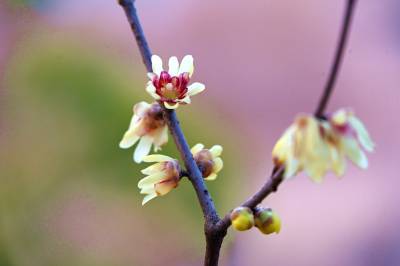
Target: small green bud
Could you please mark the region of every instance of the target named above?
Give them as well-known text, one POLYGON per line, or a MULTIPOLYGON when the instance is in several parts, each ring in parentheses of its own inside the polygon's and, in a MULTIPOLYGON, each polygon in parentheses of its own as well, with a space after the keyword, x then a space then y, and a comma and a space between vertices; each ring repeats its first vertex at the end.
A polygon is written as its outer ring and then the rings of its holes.
POLYGON ((254 217, 253 213, 251 209, 247 207, 236 207, 231 213, 230 217, 232 224, 232 225, 235 229, 239 231, 243 231, 248 230, 254 226, 254 217))
POLYGON ((266 208, 260 207, 255 210, 255 224, 258 229, 263 233, 266 234, 279 233, 281 226, 281 222, 280 218, 276 212, 269 208, 266 208))

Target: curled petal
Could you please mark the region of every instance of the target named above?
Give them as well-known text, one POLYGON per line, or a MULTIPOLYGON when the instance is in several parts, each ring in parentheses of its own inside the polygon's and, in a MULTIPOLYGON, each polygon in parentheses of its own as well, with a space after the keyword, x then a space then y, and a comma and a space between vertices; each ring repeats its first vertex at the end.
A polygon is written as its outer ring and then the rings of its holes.
POLYGON ((156 152, 162 148, 159 148, 168 142, 168 128, 169 127, 165 126, 164 127, 158 130, 154 136, 154 151, 156 152))
POLYGON ((356 165, 362 169, 366 169, 368 166, 368 160, 365 154, 361 149, 357 141, 351 138, 345 138, 341 141, 343 141, 343 146, 342 146, 345 153, 352 162, 356 165))
POLYGON ((153 73, 154 73, 159 76, 163 70, 162 61, 162 59, 157 55, 152 55, 151 59, 152 63, 152 67, 153 73))
POLYGON ((187 73, 189 73, 190 78, 191 77, 193 73, 194 68, 193 61, 193 57, 191 55, 187 55, 182 59, 178 74, 187 73))
POLYGON ((179 101, 183 103, 190 104, 191 102, 191 100, 189 96, 187 96, 181 100, 179 101))
POLYGON ((200 93, 205 90, 205 85, 201 83, 197 82, 194 83, 188 86, 188 90, 187 94, 190 96, 193 96, 199 93, 200 93))
POLYGON ((164 106, 168 109, 175 109, 179 107, 179 103, 173 103, 171 104, 167 102, 164 102, 164 106))
POLYGON ((173 56, 171 58, 170 56, 169 63, 169 71, 168 71, 171 77, 172 76, 177 76, 179 71, 179 63, 177 57, 173 56))
POLYGON ((171 191, 172 189, 177 187, 178 183, 176 180, 172 179, 171 180, 167 180, 156 183, 154 187, 155 187, 155 192, 156 190, 157 195, 164 195, 171 191))
POLYGON ((160 163, 156 163, 142 170, 141 169, 141 173, 145 174, 146 175, 151 175, 161 171, 165 168, 165 164, 162 162, 158 162, 160 163))

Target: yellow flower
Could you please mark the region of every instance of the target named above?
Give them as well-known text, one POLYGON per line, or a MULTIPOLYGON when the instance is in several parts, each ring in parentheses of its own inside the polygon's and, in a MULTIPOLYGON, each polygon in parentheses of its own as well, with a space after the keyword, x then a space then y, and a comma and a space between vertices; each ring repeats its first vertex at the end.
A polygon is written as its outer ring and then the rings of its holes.
POLYGON ((149 154, 152 145, 154 144, 154 151, 158 151, 162 145, 166 144, 168 140, 168 129, 161 106, 157 103, 149 104, 145 102, 139 102, 134 106, 133 111, 134 113, 131 120, 130 125, 119 144, 120 148, 128 149, 132 146, 140 139, 133 156, 135 162, 140 163, 143 157, 149 154))
POLYGON ((243 231, 251 229, 254 225, 254 218, 253 213, 251 209, 247 207, 237 207, 232 211, 230 215, 230 219, 232 223, 233 228, 234 228, 239 231, 243 231))
POLYGON ((369 135, 369 134, 364 125, 350 110, 344 109, 340 109, 328 117, 328 122, 325 122, 324 130, 323 133, 331 150, 333 167, 334 172, 338 175, 343 175, 346 165, 345 156, 361 169, 366 169, 368 166, 368 160, 363 150, 363 149, 369 152, 373 151, 375 146, 369 135), (325 125, 329 123, 329 127, 325 125))
POLYGON ((146 204, 150 200, 158 196, 162 196, 166 194, 178 186, 180 179, 180 175, 181 169, 177 160, 165 155, 154 154, 146 156, 143 159, 144 162, 156 162, 156 163, 140 171, 147 176, 139 181, 138 186, 141 190, 140 194, 147 194, 142 201, 142 205, 146 204))
POLYGON ((374 150, 374 145, 363 123, 351 112, 345 109, 340 109, 325 120, 321 120, 309 115, 302 115, 296 118, 294 123, 289 127, 278 141, 273 149, 272 154, 275 165, 284 165, 285 169, 284 178, 292 177, 302 170, 315 181, 320 182, 327 171, 332 171, 339 176, 343 175, 346 168, 346 157, 359 167, 363 169, 367 168, 368 164, 367 158, 362 148, 370 152, 374 150))
POLYGON ((189 82, 194 70, 193 59, 192 55, 186 55, 179 66, 178 58, 174 56, 169 58, 169 70, 167 71, 163 70, 162 58, 154 54, 151 59, 153 73, 147 73, 150 80, 147 85, 146 90, 155 100, 163 102, 164 106, 169 109, 176 109, 181 104, 187 104, 191 103, 190 97, 203 91, 205 88, 204 84, 196 82, 188 86, 189 82))
POLYGON ((256 227, 264 234, 279 233, 281 228, 281 222, 280 218, 276 212, 269 208, 257 208, 254 214, 256 227))
POLYGON ((217 174, 223 167, 223 162, 220 156, 223 150, 222 146, 218 145, 214 145, 211 149, 204 149, 204 145, 199 143, 194 146, 191 150, 191 154, 192 153, 197 165, 201 171, 204 179, 207 180, 214 180, 217 178, 217 174))

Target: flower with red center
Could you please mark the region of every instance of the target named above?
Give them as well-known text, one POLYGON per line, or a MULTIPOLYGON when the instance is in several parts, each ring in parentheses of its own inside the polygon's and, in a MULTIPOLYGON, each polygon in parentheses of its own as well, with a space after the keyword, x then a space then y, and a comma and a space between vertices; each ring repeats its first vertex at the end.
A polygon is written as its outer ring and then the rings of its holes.
POLYGON ((202 173, 203 178, 206 180, 214 180, 217 178, 217 174, 223 167, 223 161, 219 156, 221 155, 223 148, 219 145, 215 145, 209 149, 204 149, 204 145, 199 143, 194 146, 191 150, 191 152, 197 165, 202 173))
POLYGON ((176 56, 174 56, 169 58, 169 70, 167 71, 163 70, 162 58, 154 54, 151 59, 153 72, 147 74, 150 80, 147 85, 146 91, 155 99, 158 101, 163 102, 164 106, 169 109, 176 109, 181 104, 187 104, 191 103, 190 97, 203 91, 205 88, 204 84, 196 82, 190 85, 188 85, 194 69, 193 58, 191 55, 186 55, 180 65, 176 56))
POLYGON ((138 102, 133 109, 133 115, 128 129, 124 135, 119 145, 122 148, 126 149, 132 147, 140 138, 139 144, 138 144, 134 153, 134 161, 138 163, 141 162, 142 158, 149 153, 152 145, 154 145, 154 151, 160 150, 162 145, 166 144, 168 140, 168 129, 161 106, 157 103, 149 104, 145 102, 138 102))
POLYGON ((142 206, 143 205, 152 199, 158 196, 162 196, 166 194, 178 186, 180 179, 181 168, 177 160, 165 155, 154 154, 146 156, 143 159, 144 162, 154 162, 156 163, 140 171, 147 176, 139 181, 138 186, 141 190, 141 194, 146 194, 142 202, 142 206))

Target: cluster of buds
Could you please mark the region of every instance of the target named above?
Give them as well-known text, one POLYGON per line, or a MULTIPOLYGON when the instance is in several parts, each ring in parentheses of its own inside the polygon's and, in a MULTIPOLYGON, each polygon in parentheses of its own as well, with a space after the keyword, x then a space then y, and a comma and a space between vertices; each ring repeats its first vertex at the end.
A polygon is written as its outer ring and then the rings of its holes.
POLYGON ((318 119, 311 115, 301 115, 296 118, 294 123, 286 130, 273 149, 272 154, 275 166, 285 166, 285 178, 293 177, 302 170, 315 181, 319 182, 326 173, 330 170, 339 176, 343 175, 346 168, 346 158, 350 159, 354 164, 363 169, 367 168, 368 161, 363 149, 369 152, 373 151, 374 145, 364 125, 351 111, 345 109, 341 109, 324 119, 318 119))
POLYGON ((257 207, 253 210, 247 207, 237 207, 231 212, 230 217, 233 228, 239 231, 245 231, 250 229, 255 226, 264 234, 280 233, 281 221, 279 217, 276 212, 269 208, 257 207))

